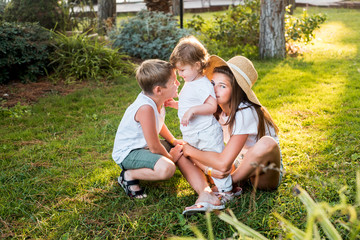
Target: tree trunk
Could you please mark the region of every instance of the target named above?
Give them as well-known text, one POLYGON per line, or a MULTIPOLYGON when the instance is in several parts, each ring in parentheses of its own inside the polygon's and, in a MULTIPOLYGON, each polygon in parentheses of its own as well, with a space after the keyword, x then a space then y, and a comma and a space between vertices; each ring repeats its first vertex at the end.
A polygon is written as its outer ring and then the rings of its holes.
POLYGON ((292 15, 294 10, 295 10, 296 6, 296 4, 295 0, 285 0, 285 7, 289 5, 291 5, 290 12, 291 16, 292 15))
POLYGON ((98 3, 98 17, 99 25, 98 25, 100 33, 104 34, 116 24, 116 0, 99 0, 98 3))
POLYGON ((284 58, 286 53, 285 47, 285 43, 284 24, 285 5, 283 0, 261 0, 260 28, 260 37, 259 46, 260 56, 262 59, 267 58, 284 58))
POLYGON ((173 15, 178 16, 180 15, 180 0, 172 0, 172 11, 173 15))

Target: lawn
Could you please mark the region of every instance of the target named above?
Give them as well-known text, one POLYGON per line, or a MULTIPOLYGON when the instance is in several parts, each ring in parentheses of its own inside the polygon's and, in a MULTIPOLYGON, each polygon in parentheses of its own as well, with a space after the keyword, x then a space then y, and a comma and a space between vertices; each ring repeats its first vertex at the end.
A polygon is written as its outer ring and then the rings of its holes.
MULTIPOLYGON (((115 181, 121 170, 111 158, 113 142, 118 125, 125 110, 134 99, 140 90, 133 76, 124 76, 111 83, 93 83, 64 97, 53 93, 32 106, 12 109, 14 118, 6 117, 1 118, 0 161, 0 238, 63 239, 163 239, 173 236, 195 236, 189 226, 196 225, 203 233, 207 233, 206 219, 202 214, 185 219, 181 214, 184 207, 194 203, 196 195, 178 170, 170 181, 162 182, 141 182, 147 188, 148 198, 141 200, 130 200, 115 181)), ((317 33, 314 44, 307 46, 308 50, 303 56, 281 60, 253 61, 260 77, 253 89, 263 105, 267 107, 280 129, 280 139, 286 173, 278 190, 273 192, 259 191, 252 195, 251 189, 246 189, 243 195, 228 206, 240 221, 270 238, 285 236, 273 213, 277 212, 300 228, 304 228, 306 220, 306 211, 299 199, 292 194, 293 187, 298 184, 303 188, 317 201, 325 201, 334 204, 340 200, 338 193, 344 186, 348 186, 346 193, 351 203, 355 201, 355 177, 360 161, 360 10, 346 9, 310 8, 309 13, 322 12, 328 14, 328 20, 317 33)), ((234 229, 212 214, 213 231, 217 239, 222 239, 233 236, 234 229)), ((180 137, 179 125, 175 110, 168 109, 166 123, 175 136, 180 137)), ((335 219, 331 219, 345 238, 347 232, 335 219)), ((300 14, 301 9, 297 9, 295 14, 300 14)))

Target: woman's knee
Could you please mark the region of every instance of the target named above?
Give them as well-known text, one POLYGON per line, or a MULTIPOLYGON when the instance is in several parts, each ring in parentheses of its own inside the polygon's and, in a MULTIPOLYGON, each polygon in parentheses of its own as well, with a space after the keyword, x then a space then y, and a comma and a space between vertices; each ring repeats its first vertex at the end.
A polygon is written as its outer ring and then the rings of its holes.
POLYGON ((255 154, 257 154, 263 156, 280 156, 280 151, 279 147, 277 143, 273 138, 268 136, 264 136, 258 141, 256 145, 255 145, 257 149, 256 148, 255 154))

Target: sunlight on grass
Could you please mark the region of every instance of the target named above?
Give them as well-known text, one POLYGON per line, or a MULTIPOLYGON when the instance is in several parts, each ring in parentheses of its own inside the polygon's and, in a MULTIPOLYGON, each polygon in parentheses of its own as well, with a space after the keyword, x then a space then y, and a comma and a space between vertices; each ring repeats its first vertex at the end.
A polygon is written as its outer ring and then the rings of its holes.
POLYGON ((358 54, 357 43, 347 43, 348 36, 354 36, 358 34, 356 31, 349 28, 343 23, 339 22, 332 22, 323 25, 320 30, 317 31, 315 41, 306 48, 310 49, 311 53, 306 55, 311 59, 315 56, 320 57, 331 58, 344 59, 348 59, 353 57, 358 54))

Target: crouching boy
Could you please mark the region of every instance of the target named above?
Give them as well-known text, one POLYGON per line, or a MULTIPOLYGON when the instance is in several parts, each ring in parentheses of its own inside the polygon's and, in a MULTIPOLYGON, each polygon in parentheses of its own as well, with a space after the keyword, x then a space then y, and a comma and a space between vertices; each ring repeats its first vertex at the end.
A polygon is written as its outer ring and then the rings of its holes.
POLYGON ((181 150, 182 146, 177 144, 182 142, 177 140, 170 132, 164 122, 165 116, 165 110, 163 104, 167 100, 178 96, 178 89, 179 83, 176 78, 175 71, 170 63, 160 60, 153 59, 145 61, 139 66, 136 72, 136 78, 142 90, 135 101, 127 108, 119 125, 115 138, 112 156, 115 162, 121 167, 122 171, 118 178, 118 182, 125 191, 127 195, 133 198, 144 198, 147 196, 139 185, 139 180, 165 180, 172 177, 176 169, 175 164, 182 154, 181 150), (167 150, 159 138, 159 135, 176 147, 167 150))

